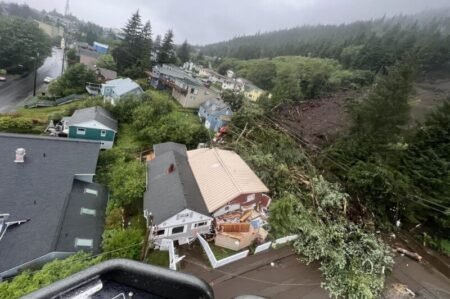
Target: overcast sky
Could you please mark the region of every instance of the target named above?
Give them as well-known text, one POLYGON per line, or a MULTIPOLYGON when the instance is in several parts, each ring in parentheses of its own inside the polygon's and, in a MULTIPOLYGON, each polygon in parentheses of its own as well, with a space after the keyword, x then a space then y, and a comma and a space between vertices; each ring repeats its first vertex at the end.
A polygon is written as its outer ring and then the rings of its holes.
MULTIPOLYGON (((153 27, 154 33, 163 33, 169 29, 174 30, 176 42, 180 43, 186 38, 191 44, 204 44, 232 38, 236 36, 292 27, 305 24, 315 24, 319 23, 332 24, 393 15, 403 13, 409 14, 419 12, 423 10, 450 6, 450 0, 70 0, 70 12, 81 19, 94 22, 106 27, 122 28, 132 13, 139 9, 144 21, 150 20, 153 27)), ((20 3, 25 3, 37 9, 56 10, 63 13, 65 6, 65 0, 5 0, 20 3)))

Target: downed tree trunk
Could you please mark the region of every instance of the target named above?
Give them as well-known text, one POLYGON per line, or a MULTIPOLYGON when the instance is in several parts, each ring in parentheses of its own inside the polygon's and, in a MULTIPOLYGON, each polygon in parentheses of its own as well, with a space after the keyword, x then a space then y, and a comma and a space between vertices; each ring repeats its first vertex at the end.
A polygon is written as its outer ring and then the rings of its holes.
POLYGON ((396 249, 397 252, 402 253, 414 259, 419 262, 421 262, 422 258, 419 254, 411 252, 405 249, 398 247, 396 249))

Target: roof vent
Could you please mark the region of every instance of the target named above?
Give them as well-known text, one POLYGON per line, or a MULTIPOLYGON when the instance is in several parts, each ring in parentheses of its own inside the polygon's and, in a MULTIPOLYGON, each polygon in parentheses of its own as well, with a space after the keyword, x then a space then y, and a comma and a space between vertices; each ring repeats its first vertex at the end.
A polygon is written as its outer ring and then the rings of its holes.
POLYGON ((14 162, 17 163, 24 163, 24 159, 25 159, 26 152, 24 148, 20 148, 16 149, 16 154, 14 162))

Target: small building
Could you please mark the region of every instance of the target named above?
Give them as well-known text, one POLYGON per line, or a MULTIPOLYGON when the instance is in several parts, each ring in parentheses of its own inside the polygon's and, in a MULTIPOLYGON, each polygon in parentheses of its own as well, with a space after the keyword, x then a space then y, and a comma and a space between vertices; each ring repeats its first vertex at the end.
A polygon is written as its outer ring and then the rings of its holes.
POLYGON ((204 124, 206 128, 217 132, 223 127, 227 125, 231 119, 232 113, 231 108, 220 99, 211 99, 201 104, 198 113, 198 115, 204 124))
POLYGON ((190 75, 180 68, 174 65, 168 64, 163 64, 165 65, 157 66, 153 67, 152 71, 149 75, 150 85, 156 89, 161 90, 173 87, 175 80, 179 79, 180 80, 186 77, 191 77, 190 75))
POLYGON ((108 53, 109 45, 104 44, 94 41, 93 46, 94 50, 99 53, 104 54, 108 53))
POLYGON ((113 147, 115 136, 117 132, 118 124, 111 114, 105 108, 98 106, 76 110, 71 117, 64 117, 62 120, 63 128, 63 132, 67 134, 68 138, 77 139, 95 140, 101 142, 101 149, 109 149, 113 147))
POLYGON ((79 49, 80 63, 85 65, 89 67, 95 67, 98 62, 98 60, 101 55, 100 53, 86 49, 81 48, 79 49))
POLYGON ((154 146, 154 159, 147 163, 147 190, 144 195, 144 215, 147 220, 147 225, 150 231, 150 239, 159 245, 162 239, 171 239, 176 241, 180 244, 185 244, 190 242, 195 239, 197 233, 202 234, 210 233, 212 220, 210 216, 188 162, 186 146, 179 144, 168 142, 169 143, 158 144, 154 146))
POLYGON ((53 260, 67 257, 78 251, 86 251, 96 254, 100 252, 108 192, 106 188, 93 182, 96 169, 100 146, 97 142, 30 135, 12 134, 0 134, 0 251, 0 280, 13 276, 26 269, 34 269, 53 260))
POLYGON ((101 89, 101 93, 106 101, 109 101, 113 106, 122 98, 129 95, 139 95, 143 94, 142 88, 134 81, 129 78, 123 78, 119 79, 108 81, 102 85, 101 89))

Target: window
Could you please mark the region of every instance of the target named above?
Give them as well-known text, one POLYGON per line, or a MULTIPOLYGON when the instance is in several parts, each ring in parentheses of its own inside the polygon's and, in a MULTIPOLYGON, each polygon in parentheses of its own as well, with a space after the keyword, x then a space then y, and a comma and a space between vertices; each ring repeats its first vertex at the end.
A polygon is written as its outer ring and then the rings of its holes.
POLYGON ((163 230, 158 230, 156 234, 157 234, 157 236, 165 235, 165 229, 161 229, 163 230))
POLYGON ((85 128, 77 128, 77 135, 85 135, 86 131, 85 128))
POLYGON ((183 233, 184 232, 185 226, 178 226, 180 227, 176 227, 172 228, 171 234, 172 232, 172 234, 176 234, 183 233))
POLYGON ((203 222, 195 223, 194 226, 195 228, 202 227, 207 225, 207 221, 205 221, 203 222))
POLYGON ((86 188, 84 189, 84 193, 90 194, 96 196, 98 195, 98 191, 94 189, 86 188))
POLYGON ((247 201, 246 199, 247 202, 252 201, 255 199, 255 194, 251 194, 247 196, 247 201))
POLYGON ((106 135, 106 130, 101 130, 101 137, 105 137, 106 135))
POLYGON ((94 216, 96 215, 96 211, 95 209, 81 208, 80 210, 80 214, 83 215, 89 215, 94 216))
POLYGON ((87 247, 92 248, 93 246, 93 239, 88 239, 76 238, 75 241, 75 247, 87 247))

